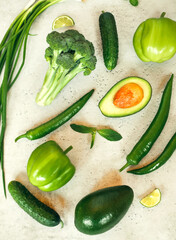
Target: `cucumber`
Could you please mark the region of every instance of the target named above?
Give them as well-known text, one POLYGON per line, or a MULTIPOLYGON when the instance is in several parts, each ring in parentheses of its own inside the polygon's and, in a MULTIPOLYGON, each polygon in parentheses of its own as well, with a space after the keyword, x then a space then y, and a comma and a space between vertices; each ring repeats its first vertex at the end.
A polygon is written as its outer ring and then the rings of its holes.
POLYGON ((61 222, 62 224, 60 217, 57 212, 56 212, 52 209, 41 202, 28 191, 24 185, 17 181, 11 181, 8 185, 8 189, 11 195, 18 205, 27 213, 33 218, 40 223, 46 226, 52 227, 57 225, 61 222))
POLYGON ((99 24, 102 42, 103 52, 103 56, 105 65, 108 70, 112 70, 116 67, 118 58, 118 49, 119 51, 118 42, 118 37, 115 19, 113 15, 109 12, 102 12, 102 13, 99 18, 99 24))

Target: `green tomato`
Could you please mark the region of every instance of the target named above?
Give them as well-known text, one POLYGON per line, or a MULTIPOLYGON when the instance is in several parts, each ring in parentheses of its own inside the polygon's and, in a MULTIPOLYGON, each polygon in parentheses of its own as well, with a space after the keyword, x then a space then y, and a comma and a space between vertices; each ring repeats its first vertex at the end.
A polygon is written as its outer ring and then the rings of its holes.
POLYGON ((48 192, 53 191, 61 187, 67 183, 73 176, 75 172, 75 167, 74 167, 65 153, 67 150, 64 152, 56 142, 52 141, 47 141, 35 149, 32 153, 28 161, 27 168, 27 173, 29 180, 33 185, 38 187, 40 190, 48 192))
POLYGON ((176 22, 168 18, 164 17, 165 13, 163 13, 160 18, 152 18, 148 19, 140 24, 136 31, 134 35, 133 41, 133 45, 136 52, 136 53, 141 60, 145 62, 151 62, 149 61, 161 63, 170 59, 175 55, 176 51, 176 22))

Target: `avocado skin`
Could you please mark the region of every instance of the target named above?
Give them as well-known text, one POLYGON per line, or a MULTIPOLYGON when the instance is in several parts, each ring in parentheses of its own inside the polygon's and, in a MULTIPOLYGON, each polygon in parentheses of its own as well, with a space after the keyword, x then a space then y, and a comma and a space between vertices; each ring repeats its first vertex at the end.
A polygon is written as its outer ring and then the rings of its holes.
POLYGON ((109 230, 117 224, 124 216, 128 210, 133 200, 134 194, 132 189, 129 186, 123 185, 122 186, 118 186, 105 188, 91 193, 83 198, 77 205, 75 209, 75 225, 78 230, 83 233, 90 235, 100 234, 105 232, 109 230))
POLYGON ((139 77, 132 76, 123 79, 118 82, 113 86, 111 88, 104 96, 100 101, 98 105, 101 112, 104 116, 112 118, 123 117, 125 117, 136 113, 140 111, 147 106, 152 96, 152 88, 150 84, 147 80, 144 79, 139 77), (137 105, 130 108, 126 108, 122 109, 117 107, 113 104, 113 100, 115 95, 118 90, 126 84, 127 84, 131 82, 135 83, 137 84, 142 87, 142 88, 144 91, 144 98, 141 103, 137 105))

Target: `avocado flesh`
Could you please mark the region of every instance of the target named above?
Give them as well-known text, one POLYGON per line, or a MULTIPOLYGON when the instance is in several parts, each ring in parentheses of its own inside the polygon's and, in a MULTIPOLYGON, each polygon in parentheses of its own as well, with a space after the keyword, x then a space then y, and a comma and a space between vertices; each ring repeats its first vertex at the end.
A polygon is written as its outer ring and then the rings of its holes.
POLYGON ((99 107, 103 115, 107 116, 108 117, 122 117, 130 115, 135 113, 143 109, 148 103, 150 99, 152 94, 152 90, 151 86, 147 80, 137 77, 129 77, 124 79, 123 79, 114 85, 106 94, 101 100, 99 104, 99 107), (144 96, 141 102, 138 104, 134 106, 127 108, 120 108, 114 105, 113 101, 116 94, 120 89, 120 88, 129 83, 135 83, 139 85, 143 90, 144 96))

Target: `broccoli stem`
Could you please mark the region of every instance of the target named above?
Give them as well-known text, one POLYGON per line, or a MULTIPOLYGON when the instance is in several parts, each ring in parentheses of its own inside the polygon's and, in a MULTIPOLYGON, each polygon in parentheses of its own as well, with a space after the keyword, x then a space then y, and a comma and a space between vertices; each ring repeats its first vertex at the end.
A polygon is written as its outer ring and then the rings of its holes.
POLYGON ((79 73, 84 70, 84 69, 80 63, 79 65, 78 65, 70 71, 65 74, 63 74, 59 80, 59 82, 55 85, 58 87, 53 88, 53 90, 47 100, 47 104, 49 104, 55 99, 58 94, 72 79, 79 73))
POLYGON ((37 95, 36 100, 37 103, 42 106, 49 105, 53 100, 52 93, 54 90, 58 85, 61 86, 60 81, 60 80, 63 74, 65 77, 65 75, 68 71, 69 70, 65 70, 61 67, 60 66, 57 70, 51 67, 52 68, 49 68, 46 74, 43 85, 40 91, 37 95))
POLYGON ((41 100, 45 95, 50 87, 51 87, 52 84, 56 73, 55 68, 54 70, 51 66, 46 73, 44 80, 43 86, 42 87, 40 91, 37 95, 36 98, 36 102, 39 103, 40 103, 41 100))
POLYGON ((79 64, 70 71, 70 69, 65 69, 62 67, 61 66, 56 70, 52 68, 49 68, 46 74, 43 86, 39 93, 37 94, 36 101, 39 105, 44 106, 51 104, 51 103, 56 97, 61 90, 80 72, 84 70, 84 69, 82 66, 82 64, 79 64))

